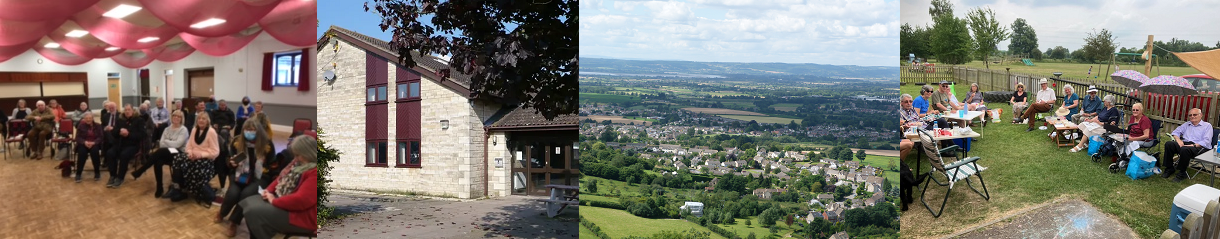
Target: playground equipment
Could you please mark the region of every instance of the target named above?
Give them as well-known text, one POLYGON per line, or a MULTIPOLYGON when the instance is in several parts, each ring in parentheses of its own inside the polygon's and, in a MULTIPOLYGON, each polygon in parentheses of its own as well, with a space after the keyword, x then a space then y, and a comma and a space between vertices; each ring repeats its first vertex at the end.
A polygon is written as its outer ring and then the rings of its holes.
POLYGON ((1035 66, 1030 59, 1022 59, 1021 61, 1027 66, 1035 66))

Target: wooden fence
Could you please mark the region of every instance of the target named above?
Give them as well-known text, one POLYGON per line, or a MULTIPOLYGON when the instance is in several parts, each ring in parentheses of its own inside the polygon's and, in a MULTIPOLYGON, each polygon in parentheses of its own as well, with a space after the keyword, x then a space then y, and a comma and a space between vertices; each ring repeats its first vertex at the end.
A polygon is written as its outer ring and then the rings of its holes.
POLYGON ((1182 224, 1181 233, 1176 232, 1166 229, 1159 238, 1164 239, 1189 239, 1212 238, 1220 238, 1220 202, 1211 199, 1208 203, 1203 213, 1192 213, 1187 216, 1184 223, 1182 224))
POLYGON ((1053 88, 1058 98, 1064 98, 1064 85, 1071 85, 1078 96, 1083 97, 1091 84, 1099 89, 1099 97, 1114 95, 1118 105, 1128 106, 1135 103, 1143 103, 1150 118, 1164 121, 1164 128, 1170 130, 1188 120, 1187 112, 1192 108, 1200 108, 1204 116, 1203 120, 1218 125, 1220 121, 1220 92, 1203 92, 1198 95, 1186 96, 1174 96, 1146 93, 1116 83, 1108 77, 1090 78, 1064 78, 1046 74, 1013 73, 1002 69, 983 69, 955 66, 902 66, 900 77, 901 84, 918 83, 937 83, 943 80, 967 86, 956 88, 968 90, 969 84, 978 84, 981 91, 1015 91, 1015 85, 1019 82, 1025 85, 1025 89, 1031 97, 1039 90, 1039 80, 1045 78, 1049 81, 1048 87, 1053 88))

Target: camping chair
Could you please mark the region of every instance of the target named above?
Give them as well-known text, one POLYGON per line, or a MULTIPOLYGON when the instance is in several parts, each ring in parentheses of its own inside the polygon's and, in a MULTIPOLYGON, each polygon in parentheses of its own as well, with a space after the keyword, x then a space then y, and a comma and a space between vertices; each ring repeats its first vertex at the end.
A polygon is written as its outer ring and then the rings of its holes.
POLYGON ((965 180, 970 188, 988 201, 990 197, 980 173, 987 168, 978 165, 977 162, 981 157, 971 157, 959 160, 947 165, 944 164, 945 159, 956 160, 960 158, 961 150, 955 145, 941 149, 929 131, 923 130, 917 130, 922 144, 922 148, 928 156, 933 172, 943 173, 946 178, 946 182, 942 182, 934 176, 928 176, 938 185, 943 186, 947 186, 946 193, 939 210, 933 210, 926 201, 927 194, 926 190, 931 183, 925 183, 921 193, 921 201, 926 208, 937 218, 942 214, 950 194, 956 182, 965 180), (982 193, 974 187, 970 179, 971 174, 977 176, 983 189, 982 193), (950 152, 951 156, 945 156, 945 154, 950 152))
POLYGON ((20 143, 25 141, 26 135, 30 129, 30 126, 28 122, 22 119, 15 119, 9 121, 7 126, 8 134, 4 137, 5 159, 8 160, 8 155, 12 153, 13 150, 8 147, 12 143, 20 143))
POLYGON ((63 136, 61 137, 53 137, 51 140, 52 144, 52 154, 54 154, 57 148, 58 144, 69 144, 70 146, 67 151, 69 160, 73 159, 72 158, 72 153, 76 150, 73 150, 75 141, 73 135, 74 131, 73 122, 71 119, 63 119, 59 121, 58 130, 55 136, 63 136))
MULTIPOLYGON (((1188 174, 1190 179, 1194 179, 1197 175, 1197 174, 1205 169, 1204 165, 1199 162, 1198 163, 1197 158, 1191 160, 1188 164, 1190 168, 1197 168, 1196 172, 1193 174, 1188 174)), ((1210 151, 1204 153, 1211 153, 1215 152, 1214 146, 1216 145, 1218 141, 1217 137, 1220 137, 1220 130, 1213 129, 1210 145, 1214 148, 1210 151)))
POLYGON ((293 128, 291 133, 294 134, 298 132, 303 132, 307 130, 312 130, 312 122, 310 119, 302 118, 298 118, 294 120, 293 124, 293 128))

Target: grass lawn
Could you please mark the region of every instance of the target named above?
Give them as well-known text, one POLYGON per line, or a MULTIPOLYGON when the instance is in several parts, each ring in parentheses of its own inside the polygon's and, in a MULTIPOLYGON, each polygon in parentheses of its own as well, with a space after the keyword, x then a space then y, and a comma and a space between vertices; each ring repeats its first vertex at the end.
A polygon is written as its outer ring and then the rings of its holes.
POLYGON ((883 177, 893 185, 899 185, 900 181, 899 180, 900 172, 896 171, 889 171, 889 162, 894 161, 896 166, 897 164, 898 157, 892 157, 872 155, 866 155, 863 165, 872 165, 873 167, 881 169, 886 171, 883 176, 883 177))
POLYGON ((625 211, 612 209, 593 207, 581 207, 581 214, 585 219, 591 221, 603 230, 609 236, 613 238, 619 238, 633 235, 642 236, 650 236, 656 233, 664 231, 687 231, 693 228, 702 232, 707 232, 711 234, 711 238, 725 238, 697 224, 685 220, 677 219, 652 219, 637 217, 625 211))
MULTIPOLYGON (((1063 72, 1063 77, 1074 78, 1083 78, 1095 76, 1100 73, 1102 78, 1107 77, 1106 72, 1106 64, 1089 64, 1075 63, 1053 62, 1034 62, 1034 66, 1026 66, 1018 60, 1007 62, 1002 65, 991 65, 991 69, 1005 70, 1003 68, 1011 68, 1010 71, 1014 72, 1034 74, 1049 75, 1054 72, 1063 72), (1093 66, 1092 75, 1088 75, 1090 66, 1093 66)), ((1176 67, 1160 66, 1158 74, 1158 67, 1154 64, 1151 71, 1151 77, 1158 75, 1172 75, 1179 76, 1193 74, 1200 74, 1199 70, 1189 67, 1176 67)), ((1141 65, 1130 65, 1124 64, 1119 66, 1122 70, 1134 70, 1143 72, 1145 66, 1141 65)), ((969 63, 961 65, 981 69, 985 68, 983 61, 974 61, 969 63)), ((1111 74, 1115 71, 1112 65, 1109 70, 1111 74)), ((907 93, 904 89, 903 93, 907 93)))
MULTIPOLYGON (((976 130, 983 135, 973 144, 969 155, 982 157, 978 164, 988 168, 983 174, 991 199, 987 201, 967 188, 959 185, 952 194, 941 218, 935 218, 917 201, 910 205, 910 210, 903 213, 901 221, 903 235, 918 238, 941 237, 1017 213, 1021 210, 1057 199, 1081 199, 1120 220, 1144 238, 1154 238, 1166 229, 1173 197, 1182 189, 1195 183, 1208 184, 1208 176, 1202 176, 1186 182, 1177 183, 1156 176, 1140 180, 1133 180, 1122 174, 1111 174, 1107 169, 1108 163, 1094 163, 1083 153, 1068 153, 1070 147, 1056 148, 1047 136, 1048 131, 1025 132, 1026 126, 1006 123, 994 123, 976 130)), ((927 190, 929 203, 935 208, 944 197, 945 188, 933 184, 927 190)), ((1006 109, 1001 119, 1010 119, 1012 115, 1007 104, 989 104, 990 107, 1006 109)), ((912 85, 901 87, 901 93, 915 93, 918 88, 912 85)), ((921 189, 917 188, 914 196, 919 200, 921 189)), ((1161 138, 1165 140, 1163 133, 1173 129, 1162 129, 1161 138)), ((1156 152, 1162 150, 1159 146, 1148 151, 1156 152)), ((926 162, 922 172, 928 172, 926 162)))
POLYGON ((660 120, 645 118, 646 117, 630 116, 625 116, 622 118, 629 119, 643 121, 653 122, 654 123, 658 123, 659 121, 660 120))
POLYGON ((596 236, 595 236, 591 230, 581 225, 579 231, 580 235, 579 239, 601 239, 596 236))
MULTIPOLYGON (((733 232, 738 236, 744 238, 748 236, 751 232, 755 233, 757 238, 762 238, 765 236, 770 234, 770 229, 762 227, 756 217, 750 217, 747 219, 743 219, 739 218, 735 220, 735 224, 731 225, 721 224, 717 224, 721 227, 733 232), (749 219, 751 222, 751 226, 747 227, 744 223, 749 219)), ((773 227, 779 227, 778 235, 785 235, 791 233, 792 229, 785 224, 783 220, 777 221, 773 227)), ((794 218, 794 226, 797 219, 794 218)))
POLYGON ((795 119, 775 117, 754 116, 736 115, 716 115, 721 117, 742 120, 747 121, 754 120, 760 123, 770 123, 787 124, 793 121, 799 124, 803 121, 800 119, 795 119))

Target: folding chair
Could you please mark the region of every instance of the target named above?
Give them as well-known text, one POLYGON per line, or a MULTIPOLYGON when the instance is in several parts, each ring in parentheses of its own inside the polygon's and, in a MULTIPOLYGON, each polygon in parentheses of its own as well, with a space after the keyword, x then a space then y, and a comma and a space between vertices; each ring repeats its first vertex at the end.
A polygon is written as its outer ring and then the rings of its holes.
POLYGON ((932 167, 932 172, 938 172, 935 174, 942 174, 946 177, 946 181, 942 182, 934 176, 928 176, 938 185, 947 187, 943 201, 939 210, 933 210, 926 201, 927 193, 926 191, 930 182, 925 183, 921 193, 921 201, 933 216, 938 218, 942 214, 950 194, 956 182, 965 180, 970 188, 981 196, 986 200, 990 199, 989 193, 982 178, 981 172, 987 168, 978 165, 977 162, 981 157, 970 157, 962 159, 947 165, 944 164, 945 159, 955 160, 959 159, 962 152, 956 145, 941 149, 929 130, 928 131, 920 129, 918 132, 922 146, 922 150, 930 157, 929 161, 932 167), (971 174, 977 176, 983 189, 982 193, 974 187, 970 179, 971 174))
POLYGON ((313 128, 312 121, 308 119, 304 118, 298 118, 294 120, 292 133, 294 134, 298 132, 303 132, 307 130, 313 130, 313 128))
POLYGON ((19 143, 24 141, 27 133, 30 129, 30 126, 28 122, 22 119, 15 119, 8 121, 7 127, 8 133, 4 136, 5 159, 7 160, 9 155, 14 151, 9 148, 10 143, 19 143))
MULTIPOLYGON (((1198 162, 1197 157, 1188 162, 1189 168, 1197 168, 1196 172, 1193 174, 1189 174, 1188 178, 1193 179, 1196 177, 1199 172, 1203 171, 1206 167, 1202 163, 1198 162)), ((1217 145, 1218 140, 1217 137, 1220 137, 1220 130, 1213 129, 1212 136, 1210 144, 1213 148, 1213 149, 1209 151, 1203 153, 1212 153, 1216 152, 1214 146, 1217 145)))
POLYGON ((74 131, 73 122, 71 119, 63 119, 59 121, 58 130, 55 136, 63 136, 61 137, 53 137, 51 140, 52 144, 52 154, 53 156, 57 148, 58 144, 69 144, 70 146, 68 149, 69 160, 73 159, 72 155, 74 152, 75 141, 73 135, 74 131))

